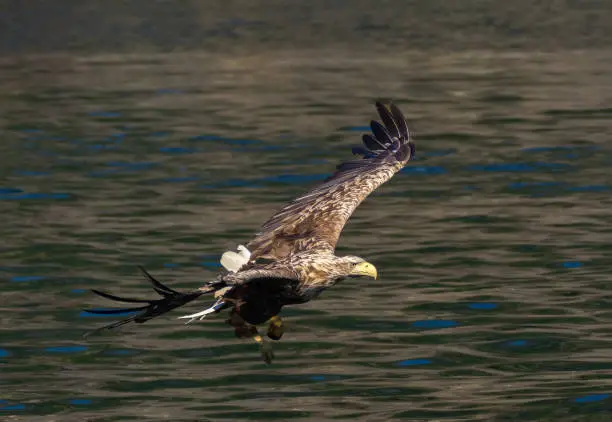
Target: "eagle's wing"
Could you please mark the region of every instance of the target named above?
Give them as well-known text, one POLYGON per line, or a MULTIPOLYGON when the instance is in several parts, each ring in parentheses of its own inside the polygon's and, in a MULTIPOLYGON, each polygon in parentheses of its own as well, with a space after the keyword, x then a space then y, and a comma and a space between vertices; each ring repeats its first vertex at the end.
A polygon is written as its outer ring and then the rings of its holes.
POLYGON ((410 138, 406 122, 400 110, 392 103, 388 109, 377 101, 376 106, 383 124, 376 121, 371 122, 372 134, 363 135, 364 148, 354 148, 353 153, 362 155, 363 158, 342 163, 337 168, 336 172, 321 184, 287 205, 265 223, 255 237, 247 246, 251 253, 251 259, 263 258, 277 260, 289 254, 305 250, 324 250, 333 251, 343 228, 353 211, 369 194, 399 171, 414 156, 415 147, 410 138))

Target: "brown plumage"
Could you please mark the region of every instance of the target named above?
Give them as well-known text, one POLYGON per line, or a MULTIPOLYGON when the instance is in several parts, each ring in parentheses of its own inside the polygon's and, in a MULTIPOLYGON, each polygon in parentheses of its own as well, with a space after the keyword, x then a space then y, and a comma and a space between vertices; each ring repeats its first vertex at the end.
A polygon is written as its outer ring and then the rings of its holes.
POLYGON ((282 335, 282 322, 278 315, 283 306, 308 302, 326 288, 348 277, 368 276, 376 278, 376 268, 361 258, 353 256, 337 257, 334 252, 341 231, 355 209, 369 194, 399 171, 414 155, 415 149, 401 111, 392 103, 388 108, 377 102, 376 107, 382 122, 371 121, 372 134, 363 135, 363 147, 354 148, 353 152, 363 158, 341 163, 333 175, 308 192, 289 203, 262 225, 261 229, 247 245, 251 255, 236 271, 223 271, 216 279, 191 292, 181 293, 164 286, 142 269, 162 298, 152 301, 117 297, 94 289, 95 294, 114 300, 132 303, 144 303, 143 306, 114 310, 91 310, 87 312, 106 314, 134 311, 139 312, 129 318, 95 330, 110 329, 130 322, 143 323, 208 293, 215 293, 216 302, 208 310, 186 317, 194 319, 229 308, 231 312, 228 320, 239 337, 252 336, 261 344, 265 362, 271 362, 272 352, 253 326, 269 321, 268 338, 279 339, 282 335))

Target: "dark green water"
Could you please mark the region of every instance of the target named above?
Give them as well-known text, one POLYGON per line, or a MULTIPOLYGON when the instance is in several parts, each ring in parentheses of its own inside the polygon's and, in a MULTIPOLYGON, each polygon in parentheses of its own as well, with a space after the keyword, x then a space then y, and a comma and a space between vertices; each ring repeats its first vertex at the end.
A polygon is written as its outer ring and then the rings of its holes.
POLYGON ((0 60, 0 198, 2 246, 0 250, 0 420, 88 421, 153 420, 194 421, 238 420, 609 421, 612 409, 612 297, 609 287, 611 225, 612 51, 606 48, 537 52, 531 49, 397 49, 380 33, 365 46, 323 46, 241 49, 223 52, 10 55, 0 60), (338 161, 346 159, 374 114, 373 100, 392 98, 404 111, 417 143, 418 159, 361 205, 342 235, 339 253, 361 255, 377 265, 381 280, 345 282, 308 304, 283 310, 288 326, 272 366, 262 363, 256 345, 236 339, 221 315, 187 326, 174 317, 200 310, 207 302, 191 305, 152 322, 83 340, 81 334, 112 320, 83 314, 80 309, 109 305, 86 290, 95 287, 134 297, 151 294, 135 265, 141 264, 172 287, 188 289, 216 276, 220 253, 248 240, 262 222, 286 202, 326 176, 338 161))

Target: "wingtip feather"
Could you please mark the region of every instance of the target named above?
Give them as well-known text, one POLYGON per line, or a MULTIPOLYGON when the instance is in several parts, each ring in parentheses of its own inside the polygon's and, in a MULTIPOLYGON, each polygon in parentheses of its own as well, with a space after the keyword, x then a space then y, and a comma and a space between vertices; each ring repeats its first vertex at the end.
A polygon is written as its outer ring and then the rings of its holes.
POLYGON ((389 110, 398 128, 400 136, 403 138, 404 142, 410 141, 410 135, 405 118, 402 112, 394 103, 390 103, 389 110))
POLYGON ((400 138, 400 131, 398 125, 389 109, 380 102, 376 101, 375 105, 378 113, 386 129, 392 138, 400 138))
POLYGON ((138 264, 138 267, 147 279, 153 284, 154 288, 159 294, 163 296, 175 294, 181 294, 178 292, 168 287, 160 282, 156 279, 142 266, 138 264))

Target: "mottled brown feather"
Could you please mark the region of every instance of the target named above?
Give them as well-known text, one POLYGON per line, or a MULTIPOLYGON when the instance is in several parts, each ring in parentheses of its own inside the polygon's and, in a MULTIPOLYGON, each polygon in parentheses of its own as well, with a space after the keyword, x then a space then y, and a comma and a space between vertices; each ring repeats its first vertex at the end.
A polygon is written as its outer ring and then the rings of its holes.
POLYGON ((334 174, 320 185, 288 204, 263 224, 256 236, 247 246, 251 250, 253 260, 261 257, 269 259, 279 260, 289 255, 308 250, 317 253, 324 251, 333 252, 341 232, 347 221, 358 205, 373 191, 388 180, 396 173, 412 158, 415 148, 410 139, 404 118, 398 108, 391 104, 390 110, 378 102, 376 107, 386 128, 374 121, 371 126, 379 145, 384 145, 386 149, 369 150, 370 155, 361 159, 342 163, 334 174))

